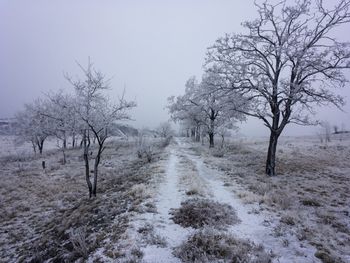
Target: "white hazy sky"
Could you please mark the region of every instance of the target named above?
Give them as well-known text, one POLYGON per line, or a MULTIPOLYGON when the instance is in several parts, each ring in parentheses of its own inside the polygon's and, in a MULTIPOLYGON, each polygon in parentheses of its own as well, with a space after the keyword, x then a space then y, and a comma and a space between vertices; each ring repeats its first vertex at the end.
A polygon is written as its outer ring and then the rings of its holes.
MULTIPOLYGON (((138 127, 153 127, 169 118, 165 108, 167 96, 183 94, 185 81, 192 75, 201 76, 206 49, 219 37, 226 33, 242 31, 241 22, 255 17, 256 12, 252 0, 176 0, 125 1, 111 0, 49 0, 0 0, 0 117, 12 117, 17 110, 21 109, 22 105, 47 92, 60 89, 72 90, 63 76, 64 71, 74 75, 80 74, 75 61, 86 64, 89 55, 94 62, 96 67, 112 79, 112 95, 120 94, 125 86, 127 98, 136 100, 138 107, 133 111, 134 125, 138 127)), ((319 109, 317 118, 328 120, 333 124, 349 123, 350 117, 350 102, 348 98, 348 103, 344 113, 334 109, 319 109)), ((250 120, 241 126, 241 133, 252 135, 266 135, 266 129, 257 121, 250 120)), ((316 127, 309 128, 290 126, 285 134, 315 134, 316 127)), ((348 25, 337 33, 343 40, 350 40, 348 25)), ((340 91, 345 97, 350 95, 349 88, 340 91)))

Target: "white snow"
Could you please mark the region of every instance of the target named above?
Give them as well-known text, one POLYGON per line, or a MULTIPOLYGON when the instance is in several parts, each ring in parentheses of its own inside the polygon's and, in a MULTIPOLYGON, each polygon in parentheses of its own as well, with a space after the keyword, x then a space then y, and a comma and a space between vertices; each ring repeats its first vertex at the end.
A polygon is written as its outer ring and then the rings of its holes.
POLYGON ((173 222, 170 218, 169 212, 171 208, 179 207, 182 199, 181 193, 178 190, 178 174, 176 170, 176 166, 178 159, 173 149, 171 149, 168 166, 166 172, 165 182, 161 186, 157 200, 157 208, 158 214, 153 214, 153 218, 149 218, 150 222, 153 222, 156 227, 158 234, 166 240, 169 247, 165 248, 161 248, 154 245, 143 248, 145 262, 182 262, 172 255, 172 248, 178 246, 185 239, 189 232, 188 230, 173 222))
POLYGON ((142 224, 147 223, 153 225, 157 235, 158 235, 166 241, 168 247, 162 247, 155 245, 148 245, 142 248, 144 254, 143 258, 143 262, 161 263, 165 262, 174 263, 182 262, 172 254, 173 248, 181 244, 187 237, 191 233, 191 229, 186 229, 175 223, 170 219, 171 215, 169 213, 172 208, 178 208, 183 200, 183 195, 179 190, 178 184, 179 182, 179 175, 176 167, 178 163, 177 147, 172 144, 169 147, 170 152, 164 180, 160 186, 156 201, 157 213, 150 213, 142 214, 141 217, 136 219, 134 223, 134 228, 136 228, 142 224))

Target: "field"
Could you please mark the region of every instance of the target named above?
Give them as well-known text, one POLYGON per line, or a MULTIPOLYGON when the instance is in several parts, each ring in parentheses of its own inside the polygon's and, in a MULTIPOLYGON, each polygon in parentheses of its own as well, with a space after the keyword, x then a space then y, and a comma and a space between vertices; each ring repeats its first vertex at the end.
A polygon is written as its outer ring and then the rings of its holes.
POLYGON ((246 204, 259 204, 259 208, 256 212, 268 211, 276 215, 280 222, 275 229, 275 235, 283 237, 294 234, 299 240, 305 240, 317 249, 316 256, 326 262, 350 262, 350 212, 349 208, 350 194, 350 136, 344 135, 332 135, 331 142, 322 142, 316 137, 282 137, 279 142, 277 171, 278 176, 271 178, 264 177, 264 170, 265 152, 267 148, 267 139, 262 138, 253 140, 239 139, 233 141, 227 148, 222 158, 213 158, 212 154, 206 153, 207 163, 225 172, 225 183, 239 185, 240 189, 235 188, 235 193, 246 204))
POLYGON ((67 149, 67 164, 62 165, 62 153, 51 144, 42 156, 30 154, 30 145, 19 149, 13 142, 15 137, 2 137, 0 195, 0 262, 242 262, 315 262, 350 262, 350 212, 349 208, 350 194, 350 136, 335 136, 326 144, 315 137, 282 137, 278 149, 277 177, 267 178, 264 174, 264 164, 267 138, 233 138, 222 148, 210 149, 187 138, 174 138, 169 144, 163 139, 148 139, 149 156, 140 156, 137 140, 121 140, 116 138, 109 140, 101 162, 97 197, 89 199, 85 180, 81 149, 67 149), (42 161, 46 162, 46 168, 42 168, 42 161))

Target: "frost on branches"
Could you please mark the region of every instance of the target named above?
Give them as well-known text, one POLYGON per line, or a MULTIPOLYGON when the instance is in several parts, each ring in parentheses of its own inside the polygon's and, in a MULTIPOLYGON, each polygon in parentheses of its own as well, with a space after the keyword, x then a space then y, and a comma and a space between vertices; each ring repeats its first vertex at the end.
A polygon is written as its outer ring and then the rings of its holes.
POLYGON ((117 102, 111 102, 107 96, 103 92, 109 89, 109 82, 101 72, 94 69, 93 64, 89 61, 87 68, 85 68, 79 65, 83 73, 83 79, 73 79, 67 75, 67 79, 75 89, 76 102, 74 106, 75 111, 81 124, 81 131, 83 146, 83 153, 85 165, 85 176, 89 191, 89 196, 96 196, 97 189, 98 169, 103 151, 104 151, 104 144, 106 140, 110 135, 110 130, 114 122, 122 120, 126 120, 130 118, 128 111, 137 105, 132 101, 129 102, 124 99, 124 93, 122 96, 117 102), (90 140, 91 136, 95 138, 98 144, 98 149, 94 161, 94 179, 91 183, 90 174, 89 150, 91 141, 90 140))
POLYGON ((243 121, 245 116, 235 109, 239 107, 233 107, 232 104, 236 105, 238 104, 242 107, 246 108, 247 103, 242 103, 242 95, 232 92, 228 94, 222 94, 222 92, 218 92, 218 88, 222 87, 226 84, 225 80, 218 74, 210 72, 203 75, 201 83, 197 83, 195 77, 190 78, 186 84, 185 95, 176 97, 170 97, 168 108, 173 120, 178 121, 178 120, 188 125, 191 130, 191 135, 196 138, 194 140, 199 141, 202 134, 207 134, 209 138, 209 147, 214 147, 214 135, 218 133, 218 131, 222 131, 223 127, 228 128, 233 128, 233 124, 238 120, 243 121))
POLYGON ((258 14, 257 19, 244 23, 245 33, 239 34, 229 34, 219 39, 208 50, 206 62, 209 72, 213 72, 222 76, 231 84, 221 89, 239 93, 252 103, 252 107, 248 111, 237 108, 237 110, 247 115, 260 119, 270 130, 270 139, 266 163, 266 174, 270 176, 276 175, 275 167, 276 151, 278 139, 287 124, 292 123, 305 125, 311 123, 308 117, 314 105, 321 105, 332 104, 338 107, 343 105, 343 99, 330 90, 334 88, 343 87, 347 81, 342 70, 350 68, 350 54, 349 43, 343 43, 334 38, 332 34, 337 27, 350 22, 350 15, 349 11, 350 1, 346 0, 337 1, 336 5, 329 7, 324 5, 323 1, 298 1, 293 5, 289 5, 289 1, 283 0, 274 5, 267 2, 260 4, 256 3, 258 14))

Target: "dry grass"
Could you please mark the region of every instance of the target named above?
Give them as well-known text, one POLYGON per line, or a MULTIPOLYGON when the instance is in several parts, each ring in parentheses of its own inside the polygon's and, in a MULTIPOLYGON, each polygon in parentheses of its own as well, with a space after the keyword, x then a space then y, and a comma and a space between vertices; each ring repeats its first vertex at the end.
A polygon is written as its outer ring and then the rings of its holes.
POLYGON ((154 226, 148 223, 146 223, 137 230, 138 233, 141 234, 142 240, 146 245, 155 245, 159 247, 166 247, 167 243, 165 238, 156 233, 156 231, 154 228, 154 226))
POLYGON ((226 147, 227 151, 223 158, 214 158, 205 153, 206 149, 198 145, 192 147, 197 147, 197 152, 204 152, 202 156, 207 158, 207 163, 226 173, 225 181, 228 186, 238 184, 243 190, 238 194, 244 202, 250 203, 255 201, 260 204, 261 209, 272 211, 281 216, 281 224, 287 226, 283 231, 276 231, 283 237, 286 232, 295 233, 300 240, 306 240, 318 249, 316 255, 324 262, 347 262, 350 257, 350 225, 349 221, 350 179, 350 138, 343 138, 341 142, 333 139, 331 144, 321 146, 316 138, 290 138, 285 140, 281 139, 278 147, 277 176, 272 178, 266 177, 264 173, 265 157, 267 146, 267 141, 239 143, 232 143, 226 147), (282 217, 287 213, 293 217, 282 217))
POLYGON ((83 164, 81 160, 81 151, 77 149, 67 151, 67 165, 60 165, 61 152, 56 151, 42 157, 35 157, 23 160, 7 160, 1 164, 0 199, 0 208, 2 216, 0 222, 0 259, 6 261, 37 261, 41 262, 48 260, 59 262, 69 262, 89 256, 99 248, 106 247, 106 239, 116 244, 128 227, 129 218, 133 211, 141 211, 152 208, 146 206, 146 201, 149 196, 145 188, 158 173, 153 164, 159 160, 162 152, 161 143, 154 143, 152 162, 137 158, 134 153, 134 144, 127 142, 109 142, 102 158, 99 176, 97 198, 89 199, 84 176, 83 164), (44 171, 41 166, 42 159, 46 161, 47 167, 44 171), (21 169, 17 169, 20 163, 21 169))
POLYGON ((221 148, 219 147, 215 147, 215 148, 211 150, 211 154, 215 157, 220 158, 224 157, 225 153, 226 153, 226 149, 222 147, 221 148))
POLYGON ((180 186, 188 196, 191 196, 204 197, 208 195, 208 190, 206 185, 202 178, 200 177, 197 169, 195 165, 192 160, 191 160, 186 156, 181 155, 180 159, 178 167, 177 167, 180 173, 180 186))
POLYGON ((173 209, 171 212, 172 216, 172 220, 176 223, 184 227, 188 227, 199 228, 206 226, 210 226, 216 228, 222 228, 226 226, 236 224, 240 222, 238 218, 234 209, 229 205, 205 199, 190 199, 186 201, 181 203, 181 207, 177 209, 173 209))
POLYGON ((226 262, 267 263, 271 263, 271 256, 264 251, 263 247, 254 245, 254 244, 246 240, 238 239, 231 235, 226 233, 211 229, 205 229, 197 232, 190 236, 187 241, 186 241, 174 250, 174 255, 181 259, 184 262, 226 262))

